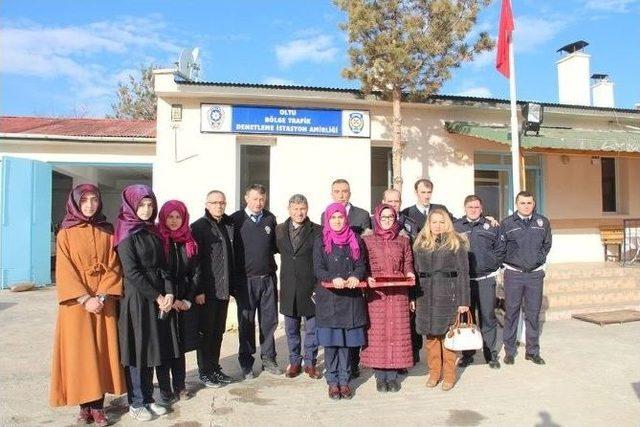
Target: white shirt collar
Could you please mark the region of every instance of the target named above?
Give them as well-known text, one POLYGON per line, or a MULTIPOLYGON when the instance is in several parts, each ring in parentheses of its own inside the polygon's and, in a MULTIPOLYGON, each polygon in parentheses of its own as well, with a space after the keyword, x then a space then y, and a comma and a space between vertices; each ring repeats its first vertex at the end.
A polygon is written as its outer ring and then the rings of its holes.
POLYGON ((518 213, 516 214, 518 215, 520 219, 524 220, 526 219, 530 219, 532 218, 532 214, 528 216, 524 217, 518 213))
POLYGON ((263 215, 263 211, 262 210, 258 213, 257 214, 253 212, 248 208, 246 206, 245 211, 245 213, 251 218, 252 215, 256 215, 259 220, 262 215, 263 215))
POLYGON ((430 208, 430 204, 426 206, 424 206, 418 203, 415 204, 417 205, 415 205, 419 212, 426 216, 428 213, 430 208))

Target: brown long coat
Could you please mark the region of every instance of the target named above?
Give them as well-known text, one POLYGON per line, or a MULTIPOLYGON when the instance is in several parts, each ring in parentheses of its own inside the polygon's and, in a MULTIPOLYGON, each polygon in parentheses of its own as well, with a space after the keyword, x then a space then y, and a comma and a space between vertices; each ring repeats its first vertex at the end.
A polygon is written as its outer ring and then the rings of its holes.
POLYGON ((111 235, 91 225, 82 224, 71 228, 60 230, 57 236, 56 263, 56 286, 59 305, 52 361, 50 400, 51 406, 76 405, 100 399, 106 393, 119 395, 127 391, 119 356, 118 347, 116 299, 122 295, 122 277, 120 264, 111 242, 111 235), (91 314, 75 300, 85 294, 109 294, 101 314, 91 314))

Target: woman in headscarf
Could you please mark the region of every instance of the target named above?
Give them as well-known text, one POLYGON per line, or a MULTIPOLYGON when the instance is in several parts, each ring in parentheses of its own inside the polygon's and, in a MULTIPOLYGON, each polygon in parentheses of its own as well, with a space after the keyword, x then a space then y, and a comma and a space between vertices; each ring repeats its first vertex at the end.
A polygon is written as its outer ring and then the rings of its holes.
POLYGON ((341 203, 333 203, 326 208, 322 235, 318 237, 314 245, 314 272, 319 281, 315 290, 317 337, 318 344, 324 347, 325 367, 329 398, 334 399, 352 399, 352 392, 349 383, 351 373, 349 351, 349 347, 359 347, 365 344, 365 336, 364 327, 367 323, 365 302, 362 292, 356 288, 366 275, 366 267, 363 244, 360 238, 350 229, 345 208, 341 203), (331 288, 325 287, 321 282, 330 283, 331 288))
MULTIPOLYGON (((361 364, 374 368, 376 387, 379 392, 397 392, 400 387, 397 379, 399 370, 413 366, 413 357, 411 339, 410 316, 409 287, 401 286, 397 287, 377 287, 369 289, 367 293, 367 306, 370 323, 367 329, 367 345, 362 349, 361 364)), ((376 277, 399 278, 415 278, 413 271, 413 259, 410 241, 407 235, 400 235, 401 226, 396 212, 390 205, 382 204, 375 209, 373 217, 374 233, 362 236, 367 249, 370 272, 368 282, 373 287, 376 283, 376 277)))
POLYGON ((180 357, 164 360, 162 365, 156 367, 156 373, 163 402, 169 404, 179 399, 188 400, 193 396, 185 387, 186 367, 184 353, 194 350, 198 347, 199 339, 198 320, 196 312, 192 307, 196 295, 200 293, 196 287, 194 276, 196 272, 198 247, 189 227, 189 213, 183 202, 176 200, 170 200, 163 205, 159 212, 158 231, 161 238, 166 259, 166 268, 175 292, 175 297, 171 311, 167 316, 176 316, 178 323, 180 357))
POLYGON ((414 244, 414 254, 416 269, 419 275, 420 285, 419 295, 416 302, 416 331, 426 337, 427 364, 429 371, 429 377, 426 385, 432 389, 443 379, 442 389, 448 391, 454 387, 456 380, 456 369, 457 353, 444 347, 443 342, 450 325, 455 322, 457 314, 469 311, 470 295, 468 258, 468 242, 465 237, 456 233, 448 213, 440 209, 435 209, 428 214, 425 226, 421 230, 414 244))
POLYGON ((172 309, 175 300, 173 286, 164 268, 165 260, 163 243, 158 234, 154 221, 157 215, 157 205, 155 196, 150 187, 143 185, 129 185, 122 191, 122 203, 116 225, 114 243, 121 261, 124 274, 124 297, 120 305, 119 333, 122 364, 125 368, 128 389, 129 413, 134 419, 145 421, 167 413, 167 408, 155 403, 153 397, 153 368, 162 365, 163 360, 180 358, 175 317, 167 315, 172 309))
POLYGON ((90 184, 80 184, 70 192, 66 206, 66 213, 56 238, 56 289, 59 304, 52 361, 50 400, 52 406, 79 405, 80 411, 76 421, 80 423, 94 423, 98 426, 108 425, 103 408, 105 393, 120 394, 125 393, 125 381, 119 361, 117 325, 116 300, 122 296, 121 268, 116 254, 112 247, 113 228, 102 213, 102 203, 99 188, 90 184))

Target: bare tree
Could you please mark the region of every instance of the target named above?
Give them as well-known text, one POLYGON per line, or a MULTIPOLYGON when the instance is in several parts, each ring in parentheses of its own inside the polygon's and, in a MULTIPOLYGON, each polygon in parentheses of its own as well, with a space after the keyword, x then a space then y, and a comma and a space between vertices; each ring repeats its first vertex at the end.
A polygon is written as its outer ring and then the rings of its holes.
POLYGON ((437 92, 445 81, 451 77, 451 69, 458 67, 464 62, 472 60, 476 54, 493 48, 493 42, 486 32, 482 32, 473 37, 472 32, 479 11, 490 4, 491 0, 334 0, 335 4, 347 14, 348 20, 340 26, 347 33, 350 46, 349 51, 351 65, 342 72, 344 78, 361 80, 363 93, 379 92, 384 99, 392 101, 393 111, 393 141, 392 156, 394 188, 402 192, 402 177, 401 162, 406 142, 403 138, 402 129, 401 100, 421 100, 437 92))
POLYGON ((154 92, 153 85, 153 65, 140 67, 140 77, 129 74, 129 80, 128 84, 119 83, 117 92, 118 102, 111 105, 113 114, 107 115, 107 118, 136 119, 156 120, 157 98, 154 92))

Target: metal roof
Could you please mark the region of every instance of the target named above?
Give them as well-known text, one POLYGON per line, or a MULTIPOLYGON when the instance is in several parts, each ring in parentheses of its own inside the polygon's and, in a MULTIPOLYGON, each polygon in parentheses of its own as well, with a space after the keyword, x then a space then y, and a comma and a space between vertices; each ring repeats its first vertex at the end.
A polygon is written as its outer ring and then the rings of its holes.
MULTIPOLYGON (((190 81, 175 79, 176 83, 180 85, 200 86, 250 88, 274 90, 291 90, 325 92, 350 94, 364 98, 365 94, 360 89, 323 87, 292 85, 280 85, 245 83, 190 81)), ((450 101, 456 103, 466 103, 471 102, 489 104, 508 104, 511 102, 507 99, 452 95, 435 94, 430 96, 425 100, 419 103, 436 103, 444 101, 450 101)), ((584 110, 608 112, 631 113, 640 115, 640 110, 636 109, 618 108, 564 104, 526 100, 518 100, 517 104, 536 103, 548 107, 568 109, 584 110)), ((381 97, 381 92, 373 92, 372 94, 377 97, 381 97)))
POLYGON ((60 136, 89 137, 140 138, 156 138, 156 120, 95 119, 88 119, 37 117, 13 116, 0 116, 0 133, 60 136))

